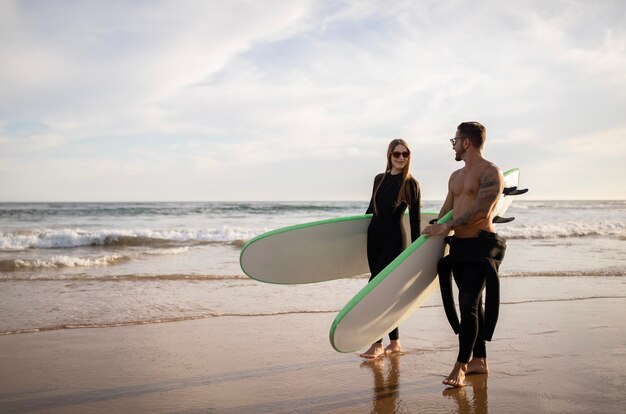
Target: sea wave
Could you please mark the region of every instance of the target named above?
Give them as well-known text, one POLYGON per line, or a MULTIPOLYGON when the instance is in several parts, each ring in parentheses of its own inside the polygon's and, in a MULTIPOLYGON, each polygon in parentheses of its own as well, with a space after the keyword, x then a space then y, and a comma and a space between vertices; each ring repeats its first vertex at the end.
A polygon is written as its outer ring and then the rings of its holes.
POLYGON ((0 260, 0 271, 5 272, 9 272, 27 270, 52 269, 75 267, 84 267, 107 266, 122 263, 131 259, 127 256, 116 254, 107 256, 86 258, 65 256, 54 256, 48 259, 8 259, 0 260))
POLYGON ((526 200, 520 199, 513 202, 511 209, 514 210, 571 210, 577 211, 586 210, 598 211, 609 210, 614 210, 623 211, 626 207, 626 200, 526 200))
POLYGON ((535 225, 517 224, 508 226, 504 225, 498 227, 498 233, 506 239, 549 239, 572 238, 593 237, 626 239, 626 222, 601 222, 589 223, 565 222, 563 223, 547 223, 535 225))
POLYGON ((569 271, 565 270, 551 271, 530 271, 508 272, 504 272, 500 273, 499 277, 626 277, 626 269, 596 269, 598 270, 578 271, 569 271))
POLYGON ((238 280, 250 280, 246 275, 214 275, 180 274, 146 275, 131 274, 109 275, 93 275, 84 273, 67 275, 26 274, 12 273, 10 274, 0 274, 0 281, 29 281, 38 282, 61 281, 118 282, 150 282, 173 281, 215 281, 238 280))
MULTIPOLYGON (((223 243, 241 247, 252 238, 273 229, 245 227, 223 226, 219 228, 159 230, 160 229, 137 229, 131 230, 115 229, 87 230, 70 228, 60 229, 37 229, 0 233, 0 251, 18 251, 32 249, 52 249, 85 247, 89 246, 132 247, 144 246, 158 248, 214 243, 223 243)), ((626 239, 626 222, 601 221, 602 222, 571 222, 532 224, 520 223, 498 226, 498 232, 507 239, 553 239, 590 237, 626 239)))
MULTIPOLYGON (((33 222, 43 220, 62 218, 80 218, 91 217, 117 219, 121 218, 170 217, 210 217, 257 216, 294 215, 307 214, 315 216, 319 213, 331 216, 341 216, 355 214, 366 210, 368 199, 359 201, 305 201, 283 202, 278 201, 242 202, 182 202, 128 203, 0 203, 0 220, 33 222)), ((547 211, 584 211, 604 213, 611 212, 623 212, 626 207, 626 200, 526 200, 521 198, 512 205, 511 210, 531 210, 540 213, 547 211)), ((423 209, 439 210, 442 201, 423 201, 423 209)))
POLYGON ((131 230, 109 229, 90 231, 79 229, 39 229, 27 231, 0 233, 0 251, 18 251, 30 249, 47 249, 70 248, 93 246, 133 247, 139 246, 162 247, 191 244, 218 243, 234 244, 239 246, 248 240, 267 230, 268 229, 253 229, 224 226, 217 229, 205 229, 153 230, 149 229, 131 230))
POLYGON ((34 220, 55 217, 109 217, 113 218, 128 217, 143 217, 154 216, 169 217, 173 216, 180 217, 199 216, 208 217, 238 215, 266 215, 287 214, 303 212, 310 213, 336 213, 340 215, 347 212, 364 210, 367 206, 367 201, 340 202, 324 201, 300 202, 187 202, 142 203, 0 203, 0 219, 4 218, 16 220, 34 220))
MULTIPOLYGON (((0 272, 11 272, 32 271, 48 269, 54 269, 84 267, 86 268, 118 265, 139 258, 146 256, 167 255, 172 255, 184 253, 188 251, 188 247, 183 247, 179 248, 150 250, 138 253, 124 255, 116 254, 100 256, 82 257, 78 257, 59 255, 44 259, 4 259, 0 260, 0 272)), ((23 279, 36 279, 38 276, 22 278, 23 279)), ((59 278, 49 278, 52 280, 59 278)), ((48 276, 43 276, 44 279, 48 276)))

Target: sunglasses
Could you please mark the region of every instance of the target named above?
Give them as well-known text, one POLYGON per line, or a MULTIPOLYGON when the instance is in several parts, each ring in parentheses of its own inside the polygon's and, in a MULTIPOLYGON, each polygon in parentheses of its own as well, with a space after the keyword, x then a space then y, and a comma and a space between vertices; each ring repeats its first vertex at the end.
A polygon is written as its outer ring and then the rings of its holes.
POLYGON ((408 151, 402 151, 404 152, 397 151, 393 151, 392 154, 393 158, 397 159, 401 156, 405 159, 409 158, 410 154, 408 151))
POLYGON ((450 141, 453 146, 456 145, 456 142, 461 139, 465 139, 468 137, 456 137, 451 139, 450 140, 450 141))

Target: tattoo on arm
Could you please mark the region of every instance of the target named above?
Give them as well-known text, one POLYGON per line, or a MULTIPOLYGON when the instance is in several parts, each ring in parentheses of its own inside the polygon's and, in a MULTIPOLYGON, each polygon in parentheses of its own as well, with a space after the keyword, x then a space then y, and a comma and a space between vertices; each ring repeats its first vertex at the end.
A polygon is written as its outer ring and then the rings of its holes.
POLYGON ((451 229, 454 229, 477 223, 487 218, 492 208, 497 201, 501 191, 501 181, 499 171, 494 168, 489 168, 482 172, 479 181, 479 190, 475 204, 469 210, 459 217, 451 221, 449 225, 451 229))

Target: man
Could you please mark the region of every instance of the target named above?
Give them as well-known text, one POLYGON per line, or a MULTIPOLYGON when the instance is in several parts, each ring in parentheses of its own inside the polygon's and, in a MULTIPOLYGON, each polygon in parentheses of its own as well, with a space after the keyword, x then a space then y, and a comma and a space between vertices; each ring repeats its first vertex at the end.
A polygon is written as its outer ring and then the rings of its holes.
POLYGON ((455 332, 459 334, 459 353, 453 370, 443 383, 453 387, 464 387, 466 374, 488 374, 485 340, 491 340, 497 318, 499 302, 499 285, 497 272, 506 247, 505 241, 497 235, 492 222, 496 205, 504 186, 503 175, 497 166, 482 157, 482 148, 486 138, 485 127, 477 122, 464 122, 458 126, 455 137, 451 140, 457 161, 463 161, 465 165, 450 176, 448 194, 439 214, 439 219, 453 209, 453 218, 445 224, 432 224, 422 232, 430 236, 447 234, 454 230, 454 237, 446 237, 446 242, 450 244, 450 254, 439 261, 438 268, 442 297, 447 316, 455 332), (451 272, 459 289, 460 324, 455 310, 450 278, 451 272), (482 292, 486 285, 485 313, 482 306, 482 292))

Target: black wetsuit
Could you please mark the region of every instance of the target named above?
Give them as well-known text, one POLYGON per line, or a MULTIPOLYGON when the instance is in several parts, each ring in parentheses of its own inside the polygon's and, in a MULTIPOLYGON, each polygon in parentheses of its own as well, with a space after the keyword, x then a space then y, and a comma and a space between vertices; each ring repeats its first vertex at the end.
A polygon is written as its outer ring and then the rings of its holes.
MULTIPOLYGON (((396 207, 396 203, 402 182, 402 174, 394 175, 387 173, 375 176, 373 193, 382 179, 384 179, 376 195, 376 202, 377 212, 374 211, 374 202, 373 195, 366 213, 374 214, 368 228, 367 249, 368 262, 371 274, 370 281, 400 254, 404 248, 404 231, 402 225, 402 218, 407 207, 405 201, 396 207)), ((416 240, 420 235, 420 192, 419 185, 415 179, 410 177, 406 185, 408 202, 411 207, 409 211, 411 232, 411 241, 416 240)), ((388 334, 391 340, 397 340, 399 336, 398 327, 388 334)))
POLYGON ((480 230, 478 237, 468 238, 446 237, 446 241, 450 246, 450 253, 438 262, 438 270, 441 294, 446 315, 455 333, 459 334, 459 353, 457 357, 457 362, 468 363, 471 357, 480 358, 486 358, 485 340, 490 341, 493 335, 499 314, 499 282, 498 271, 506 249, 506 241, 495 233, 480 230), (459 290, 459 309, 462 316, 459 321, 454 302, 451 276, 452 274, 459 290), (485 310, 483 313, 482 298, 482 291, 486 286, 485 305, 485 310))

